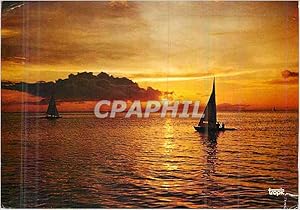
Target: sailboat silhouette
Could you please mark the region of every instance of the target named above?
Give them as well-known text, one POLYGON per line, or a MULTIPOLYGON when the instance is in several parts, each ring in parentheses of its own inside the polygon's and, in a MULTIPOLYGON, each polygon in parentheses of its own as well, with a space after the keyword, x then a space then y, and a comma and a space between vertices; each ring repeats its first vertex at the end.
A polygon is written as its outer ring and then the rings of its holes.
POLYGON ((213 83, 213 87, 212 92, 209 99, 207 104, 202 115, 198 124, 198 126, 194 126, 195 130, 199 132, 206 132, 204 133, 211 132, 215 132, 229 130, 237 130, 234 128, 225 128, 225 124, 223 123, 217 122, 217 112, 215 94, 215 79, 214 77, 213 83))
POLYGON ((51 95, 51 96, 48 107, 46 114, 47 114, 46 117, 46 118, 51 119, 61 118, 61 117, 58 112, 56 105, 56 102, 54 96, 55 95, 51 95))

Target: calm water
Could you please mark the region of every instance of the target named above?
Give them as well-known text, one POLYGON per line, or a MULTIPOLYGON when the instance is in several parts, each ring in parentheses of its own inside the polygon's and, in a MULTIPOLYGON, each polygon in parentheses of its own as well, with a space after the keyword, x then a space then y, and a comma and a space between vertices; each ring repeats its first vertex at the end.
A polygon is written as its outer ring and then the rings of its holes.
POLYGON ((93 114, 65 114, 64 118, 53 121, 38 118, 34 115, 22 116, 18 114, 2 114, 2 204, 7 207, 146 207, 233 208, 282 208, 284 198, 268 196, 268 188, 283 188, 288 192, 298 194, 297 166, 298 136, 298 113, 279 113, 254 112, 234 113, 225 112, 218 115, 220 121, 226 121, 228 126, 238 128, 238 131, 227 131, 218 135, 217 144, 210 144, 206 137, 194 132, 192 125, 197 123, 197 119, 160 118, 156 116, 146 119, 125 119, 121 117, 113 119, 96 119, 93 114))

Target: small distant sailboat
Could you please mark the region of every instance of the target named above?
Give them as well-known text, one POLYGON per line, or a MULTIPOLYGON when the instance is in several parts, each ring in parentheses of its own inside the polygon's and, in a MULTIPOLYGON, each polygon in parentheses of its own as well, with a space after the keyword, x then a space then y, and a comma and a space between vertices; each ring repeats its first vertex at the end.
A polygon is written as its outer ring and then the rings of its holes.
POLYGON ((195 130, 199 132, 215 132, 229 130, 237 130, 234 128, 225 128, 225 124, 223 123, 217 122, 217 113, 215 95, 215 79, 214 77, 213 83, 213 87, 211 95, 202 115, 198 124, 198 126, 194 126, 195 130))
POLYGON ((272 110, 273 112, 277 112, 276 111, 275 105, 272 110))
POLYGON ((50 119, 54 119, 61 118, 61 117, 58 112, 56 105, 56 102, 54 96, 52 95, 49 102, 48 108, 46 113, 46 115, 47 113, 46 118, 50 119))

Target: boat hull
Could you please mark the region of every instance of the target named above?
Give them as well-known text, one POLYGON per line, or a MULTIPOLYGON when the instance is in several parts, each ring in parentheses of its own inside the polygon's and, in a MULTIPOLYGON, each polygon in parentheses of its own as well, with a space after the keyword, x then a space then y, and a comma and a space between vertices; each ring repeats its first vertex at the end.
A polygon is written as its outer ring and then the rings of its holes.
POLYGON ((45 116, 46 119, 56 119, 63 118, 61 116, 45 116))
POLYGON ((215 128, 211 128, 200 126, 194 126, 195 130, 202 133, 212 132, 216 132, 230 130, 236 130, 236 128, 217 128, 213 129, 215 128))

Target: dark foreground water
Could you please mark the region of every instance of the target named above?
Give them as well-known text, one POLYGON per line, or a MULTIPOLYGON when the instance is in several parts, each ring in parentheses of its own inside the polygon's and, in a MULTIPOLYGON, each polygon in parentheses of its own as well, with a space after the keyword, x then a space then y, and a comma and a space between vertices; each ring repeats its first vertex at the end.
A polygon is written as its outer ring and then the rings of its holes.
MULTIPOLYGON (((218 119, 239 130, 220 133, 215 144, 209 143, 206 137, 194 132, 192 125, 197 123, 197 119, 160 118, 156 116, 146 119, 125 119, 121 117, 113 119, 96 119, 93 114, 65 114, 64 118, 54 121, 38 118, 34 115, 22 116, 18 114, 2 114, 2 206, 7 207, 126 207, 172 207, 207 208, 283 208, 283 197, 268 196, 267 188, 283 188, 287 192, 298 194, 297 167, 298 135, 298 113, 288 113, 280 112, 272 113, 260 112, 228 113, 219 113, 218 119)), ((289 205, 297 204, 292 201, 289 205)))

